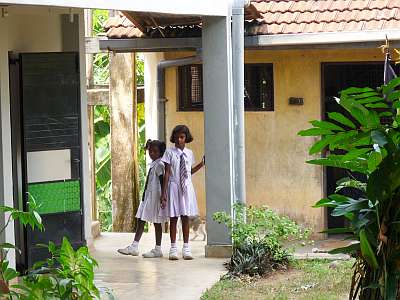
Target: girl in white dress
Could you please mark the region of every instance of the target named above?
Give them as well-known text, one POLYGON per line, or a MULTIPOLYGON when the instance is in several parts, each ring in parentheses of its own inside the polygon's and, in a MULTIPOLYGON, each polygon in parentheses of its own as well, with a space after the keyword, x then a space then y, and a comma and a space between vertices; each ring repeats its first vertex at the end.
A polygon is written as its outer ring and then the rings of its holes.
POLYGON ((144 230, 144 226, 146 222, 154 223, 156 243, 155 248, 148 252, 143 254, 143 257, 148 258, 154 258, 163 256, 161 249, 162 229, 161 223, 165 222, 169 219, 161 216, 160 211, 161 210, 160 205, 161 188, 163 181, 163 177, 165 172, 163 163, 161 159, 165 151, 166 147, 165 143, 157 140, 148 140, 146 144, 146 148, 149 152, 149 155, 152 161, 146 180, 143 196, 136 215, 137 221, 137 228, 134 240, 132 244, 122 249, 118 249, 119 253, 126 255, 139 256, 139 251, 138 247, 140 239, 144 230))
POLYGON ((174 129, 169 140, 176 145, 167 149, 161 160, 165 163, 165 174, 162 188, 161 201, 161 216, 170 217, 170 231, 171 247, 169 255, 169 260, 178 260, 178 253, 176 243, 176 233, 178 217, 181 217, 184 243, 182 253, 184 259, 189 260, 193 259, 188 243, 189 239, 189 216, 194 216, 198 215, 198 210, 195 192, 191 178, 192 175, 204 166, 204 159, 194 167, 195 162, 193 152, 189 149, 185 147, 186 143, 191 143, 193 139, 187 126, 183 125, 177 125, 174 129))

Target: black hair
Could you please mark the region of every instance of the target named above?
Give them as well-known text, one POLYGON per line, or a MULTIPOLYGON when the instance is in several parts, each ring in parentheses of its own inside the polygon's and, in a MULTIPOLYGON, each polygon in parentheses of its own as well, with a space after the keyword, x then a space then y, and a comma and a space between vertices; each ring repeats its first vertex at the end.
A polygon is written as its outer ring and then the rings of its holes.
POLYGON ((177 125, 173 130, 170 138, 170 142, 172 143, 176 143, 176 136, 181 133, 184 133, 186 136, 185 142, 188 143, 192 142, 193 140, 193 138, 188 127, 185 125, 177 125))
POLYGON ((149 139, 150 140, 147 140, 145 147, 146 150, 148 150, 152 147, 157 147, 159 149, 160 153, 160 154, 162 157, 166 149, 166 145, 165 142, 157 140, 153 140, 149 139))

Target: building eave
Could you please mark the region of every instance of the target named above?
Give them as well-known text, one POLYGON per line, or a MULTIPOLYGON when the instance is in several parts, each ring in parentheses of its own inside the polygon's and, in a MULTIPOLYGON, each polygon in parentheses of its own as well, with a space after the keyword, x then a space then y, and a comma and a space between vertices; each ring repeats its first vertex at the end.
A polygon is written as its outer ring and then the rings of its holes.
POLYGON ((83 8, 104 9, 111 10, 130 11, 156 13, 179 15, 210 16, 225 16, 229 15, 229 0, 224 0, 215 1, 213 0, 204 0, 200 1, 194 0, 187 0, 183 1, 179 0, 155 0, 137 1, 115 0, 111 1, 107 0, 7 0, 5 1, 0 1, 0 6, 5 5, 22 5, 45 6, 52 7, 83 8))
MULTIPOLYGON (((400 30, 390 30, 386 31, 345 32, 292 34, 272 35, 245 36, 245 48, 257 50, 314 49, 332 49, 355 48, 375 48, 381 45, 385 42, 386 36, 393 47, 400 47, 400 30)), ((134 38, 130 39, 99 39, 99 51, 108 50, 118 52, 158 52, 195 50, 201 48, 201 38, 134 38)), ((89 51, 93 53, 97 51, 89 51)))
POLYGON ((332 46, 333 47, 337 47, 337 45, 366 45, 366 46, 385 42, 387 36, 389 41, 400 42, 400 29, 398 30, 372 31, 352 32, 335 32, 313 33, 287 34, 250 36, 246 38, 246 48, 267 48, 282 47, 295 48, 300 46, 304 48, 305 47, 325 46, 326 47, 332 46))

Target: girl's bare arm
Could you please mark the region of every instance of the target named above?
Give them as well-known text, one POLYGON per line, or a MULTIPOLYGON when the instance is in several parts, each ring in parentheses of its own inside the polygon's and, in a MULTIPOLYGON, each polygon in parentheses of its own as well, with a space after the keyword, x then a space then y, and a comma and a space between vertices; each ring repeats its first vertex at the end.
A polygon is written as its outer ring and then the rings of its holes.
POLYGON ((171 168, 169 164, 165 163, 165 174, 163 179, 163 183, 161 193, 161 200, 160 198, 161 203, 167 201, 166 191, 168 182, 169 182, 170 172, 171 174, 171 168))
POLYGON ((193 174, 197 172, 199 170, 204 166, 204 162, 203 159, 200 163, 193 167, 192 166, 191 173, 192 174, 193 174))

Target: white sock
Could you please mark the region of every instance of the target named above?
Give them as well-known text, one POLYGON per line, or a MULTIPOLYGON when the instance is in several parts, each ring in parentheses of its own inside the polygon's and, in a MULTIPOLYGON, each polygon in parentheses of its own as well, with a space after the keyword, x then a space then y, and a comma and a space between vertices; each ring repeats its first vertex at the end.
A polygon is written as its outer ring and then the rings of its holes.
POLYGON ((161 251, 161 246, 156 245, 155 248, 155 250, 157 250, 161 251))
POLYGON ((171 248, 177 248, 176 243, 171 243, 171 248))
POLYGON ((189 244, 188 243, 184 243, 183 246, 183 248, 189 248, 189 244))
POLYGON ((139 242, 137 241, 133 241, 132 243, 132 247, 136 247, 137 248, 139 244, 139 242))

